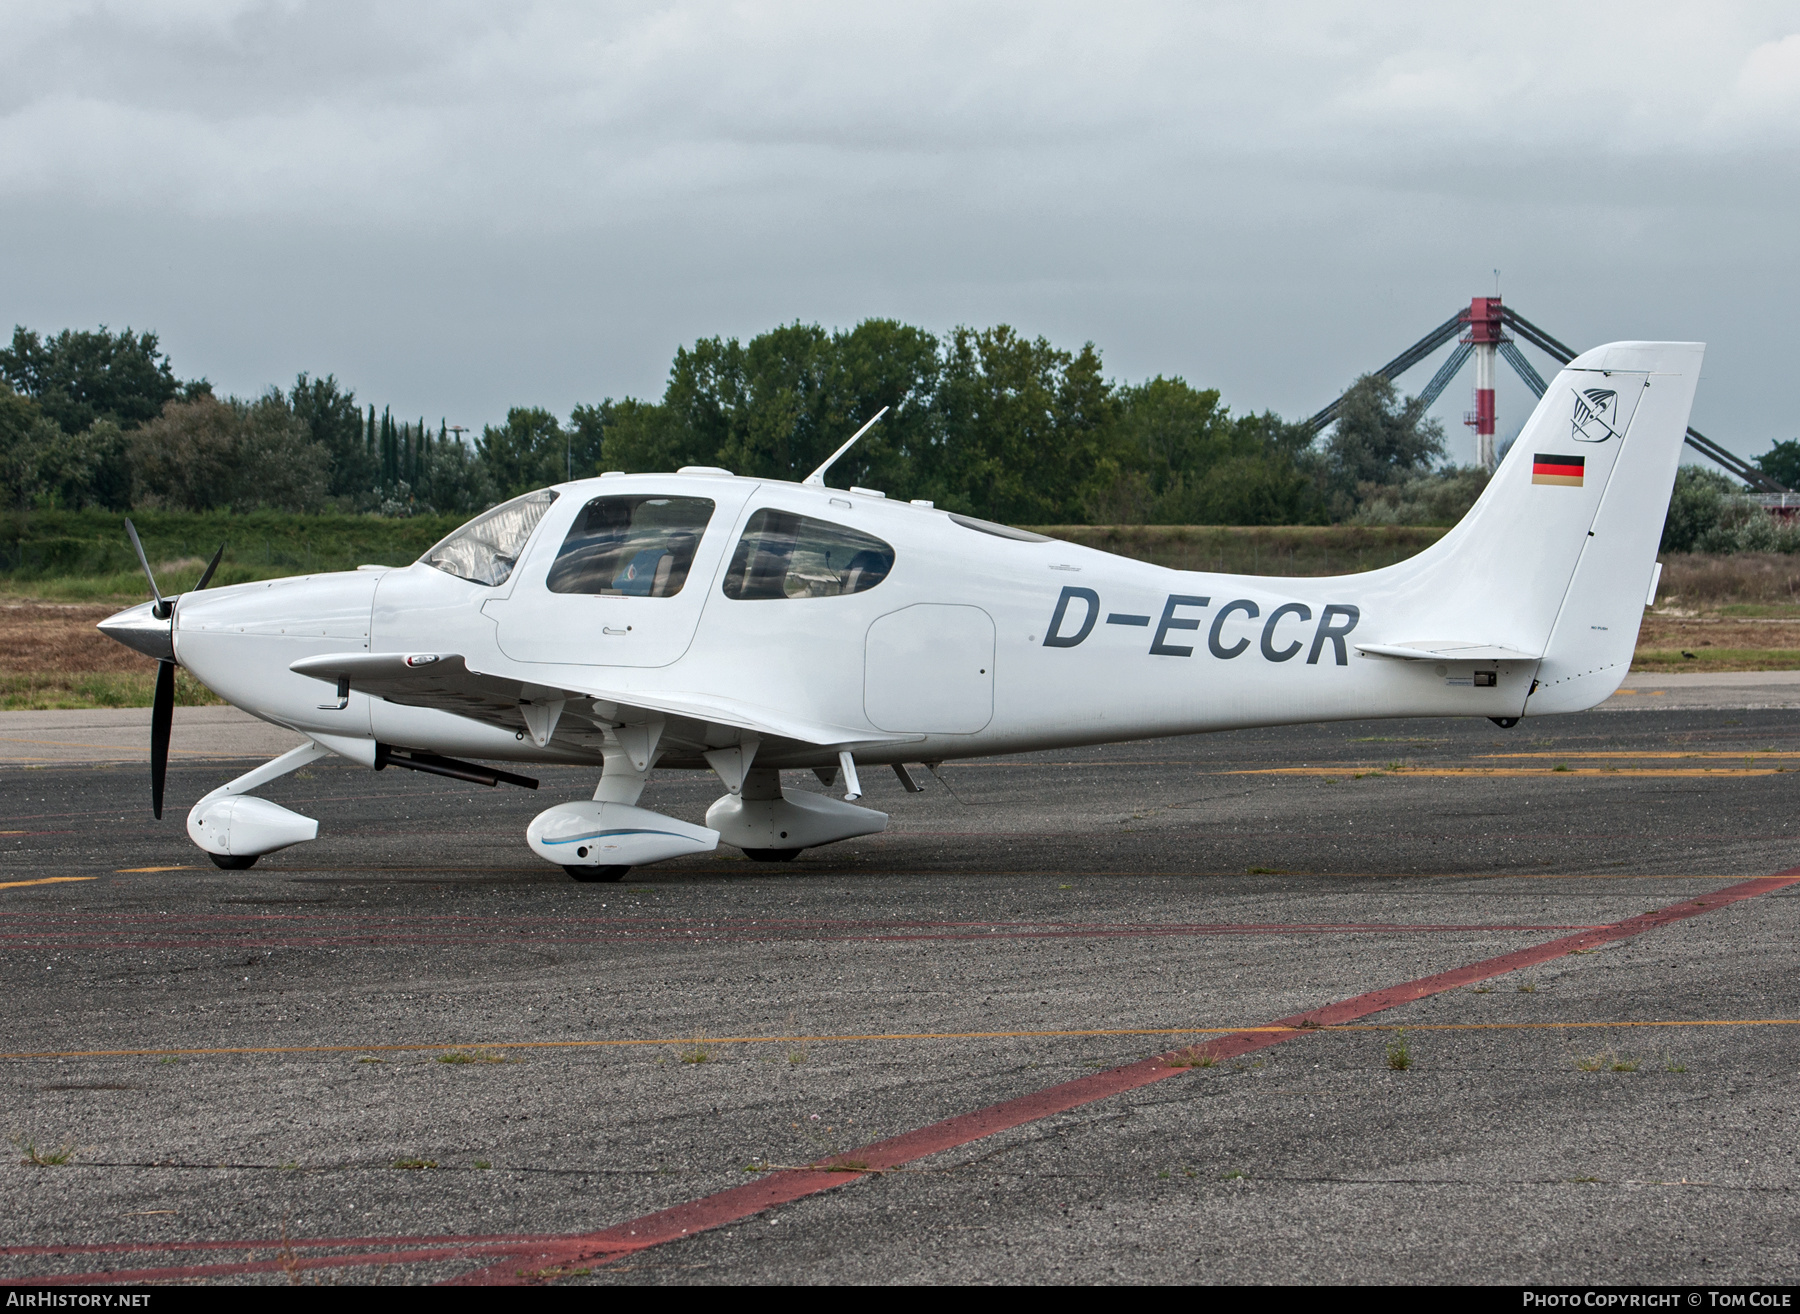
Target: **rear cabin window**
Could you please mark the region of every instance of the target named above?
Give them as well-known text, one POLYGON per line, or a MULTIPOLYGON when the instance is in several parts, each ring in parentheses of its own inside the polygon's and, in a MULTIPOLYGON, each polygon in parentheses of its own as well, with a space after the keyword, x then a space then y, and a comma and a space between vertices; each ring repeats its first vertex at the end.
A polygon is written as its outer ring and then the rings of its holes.
POLYGON ((462 526, 425 553, 419 561, 458 578, 493 587, 505 583, 537 525, 557 497, 557 492, 546 489, 524 495, 495 507, 462 526))
POLYGON ((716 507, 711 499, 643 496, 610 496, 593 499, 579 512, 547 575, 547 588, 555 593, 655 597, 674 597, 684 586, 701 538, 716 507))
POLYGON ((753 513, 734 551, 722 588, 726 597, 743 600, 844 596, 865 591, 879 584, 893 567, 894 551, 889 544, 873 536, 841 525, 766 507, 753 513))

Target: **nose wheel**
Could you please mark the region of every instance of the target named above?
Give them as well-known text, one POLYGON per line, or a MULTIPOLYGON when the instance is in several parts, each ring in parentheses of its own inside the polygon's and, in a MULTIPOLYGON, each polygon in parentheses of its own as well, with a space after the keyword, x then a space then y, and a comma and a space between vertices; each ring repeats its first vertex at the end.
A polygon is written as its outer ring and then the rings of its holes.
POLYGON ((239 855, 210 853, 208 855, 217 867, 226 870, 246 870, 255 865, 260 855, 239 855))
POLYGON ((764 862, 788 862, 794 860, 802 850, 798 848, 774 849, 764 849, 748 848, 743 850, 746 857, 753 861, 764 862))
POLYGON ((618 882, 632 869, 628 866, 593 866, 564 864, 564 869, 575 881, 583 883, 595 883, 618 882))

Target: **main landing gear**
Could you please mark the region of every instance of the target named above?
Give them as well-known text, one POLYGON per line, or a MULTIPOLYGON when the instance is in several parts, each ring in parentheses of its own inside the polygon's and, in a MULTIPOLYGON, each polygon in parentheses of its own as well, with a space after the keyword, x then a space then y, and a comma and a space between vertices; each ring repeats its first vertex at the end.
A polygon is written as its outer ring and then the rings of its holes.
POLYGON ((595 883, 618 882, 631 870, 631 866, 615 865, 595 866, 563 864, 563 868, 575 881, 585 883, 595 883))

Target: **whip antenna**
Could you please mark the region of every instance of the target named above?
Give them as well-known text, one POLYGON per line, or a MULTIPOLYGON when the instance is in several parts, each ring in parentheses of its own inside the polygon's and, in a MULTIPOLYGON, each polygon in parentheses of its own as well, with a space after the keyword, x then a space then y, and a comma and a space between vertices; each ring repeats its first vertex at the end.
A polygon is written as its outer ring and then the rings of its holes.
POLYGON ((825 474, 833 464, 847 452, 868 430, 884 416, 890 408, 884 405, 879 412, 859 429, 823 463, 802 481, 804 485, 823 486, 825 474))

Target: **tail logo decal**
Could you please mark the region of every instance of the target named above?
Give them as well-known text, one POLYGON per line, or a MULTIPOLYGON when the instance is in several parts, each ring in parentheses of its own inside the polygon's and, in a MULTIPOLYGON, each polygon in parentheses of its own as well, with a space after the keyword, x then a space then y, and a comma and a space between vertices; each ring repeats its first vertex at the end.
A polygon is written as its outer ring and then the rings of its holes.
POLYGON ((1583 487, 1585 459, 1582 455, 1557 455, 1540 453, 1533 456, 1532 483, 1573 487, 1583 487))
POLYGON ((1577 393, 1572 419, 1571 440, 1580 442, 1599 443, 1617 435, 1616 424, 1618 416, 1618 395, 1613 389, 1591 388, 1577 393))

